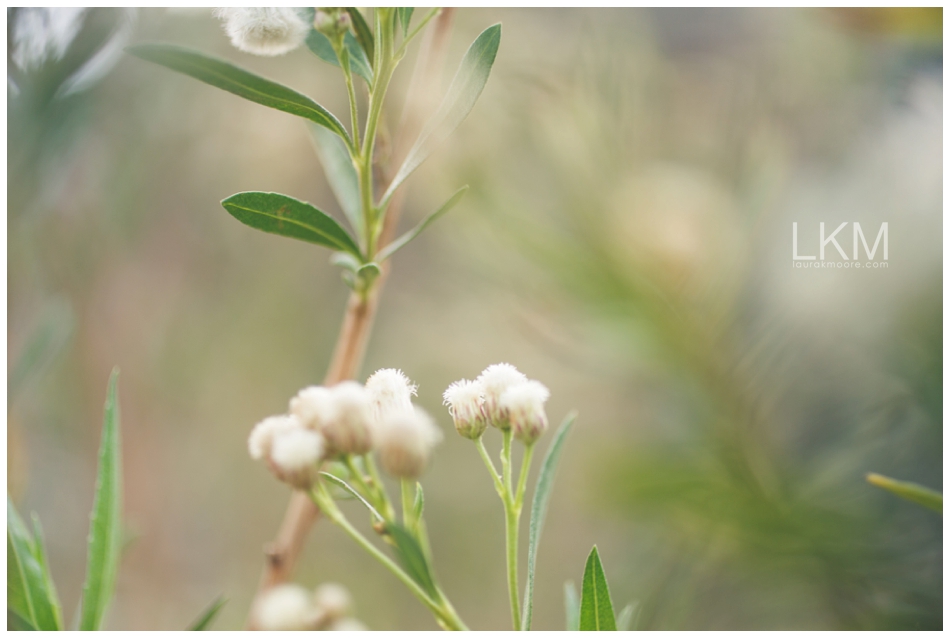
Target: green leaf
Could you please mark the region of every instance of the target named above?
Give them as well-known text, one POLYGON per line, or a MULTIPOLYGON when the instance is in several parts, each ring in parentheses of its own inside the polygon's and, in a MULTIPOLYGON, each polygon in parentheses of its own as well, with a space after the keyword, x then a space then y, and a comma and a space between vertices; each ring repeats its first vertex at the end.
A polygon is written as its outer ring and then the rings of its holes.
POLYGON ((322 165, 329 184, 347 219, 358 237, 363 237, 363 220, 357 173, 345 144, 339 137, 314 124, 308 124, 314 146, 322 165))
POLYGON ((378 520, 383 521, 383 518, 374 507, 351 486, 347 482, 336 476, 327 472, 319 472, 329 482, 343 489, 350 494, 360 500, 363 504, 378 520))
POLYGON ((41 536, 34 539, 18 514, 8 495, 7 520, 8 529, 7 548, 7 572, 8 576, 7 601, 8 608, 32 627, 39 630, 62 630, 62 624, 60 606, 46 565, 45 554, 41 536))
POLYGON ((414 8, 410 7, 400 7, 396 9, 397 13, 397 18, 402 28, 403 37, 405 38, 408 34, 409 27, 414 8))
POLYGON ((417 482, 414 502, 413 507, 413 521, 421 521, 424 511, 424 496, 423 489, 420 483, 417 482))
POLYGON ((350 16, 355 34, 356 39, 363 51, 371 66, 374 59, 374 38, 371 30, 358 8, 345 8, 350 16))
MULTIPOLYGON (((373 71, 364 51, 353 34, 347 32, 344 36, 344 46, 349 55, 351 70, 366 81, 370 87, 373 82, 373 71)), ((311 29, 306 40, 306 44, 309 50, 327 63, 340 67, 340 62, 329 39, 317 30, 311 29)))
POLYGON ((100 446, 95 496, 91 518, 88 547, 86 579, 83 588, 80 630, 100 630, 106 609, 113 593, 122 543, 121 511, 122 507, 121 449, 119 425, 120 420, 117 390, 118 369, 114 368, 110 377, 100 446))
POLYGON ((385 527, 395 544, 396 552, 407 574, 431 597, 437 600, 438 594, 429 564, 419 543, 406 529, 396 523, 390 523, 385 527))
POLYGON ((454 207, 466 193, 469 187, 465 185, 457 191, 439 208, 424 219, 414 228, 393 241, 380 251, 377 257, 377 261, 381 262, 387 259, 419 235, 431 224, 454 207))
POLYGON ((164 44, 144 44, 126 48, 127 52, 144 60, 158 64, 254 102, 308 119, 334 132, 346 141, 348 145, 352 143, 346 130, 336 117, 322 106, 308 97, 282 85, 253 74, 230 63, 187 48, 164 44))
POLYGON ((34 542, 33 545, 34 555, 41 569, 44 581, 44 587, 48 597, 55 612, 58 623, 62 625, 61 608, 53 579, 50 571, 46 552, 45 539, 41 524, 38 515, 34 512, 32 516, 34 542))
POLYGON ((915 483, 897 480, 874 473, 869 473, 865 478, 871 484, 886 490, 900 497, 928 508, 942 514, 942 494, 915 483))
POLYGON ((223 207, 233 216, 244 224, 265 232, 294 238, 335 249, 348 252, 361 259, 360 249, 352 238, 335 219, 311 205, 283 194, 251 191, 234 194, 222 201, 223 207))
POLYGON ((572 581, 566 581, 564 585, 564 596, 566 627, 566 631, 579 631, 580 603, 576 587, 572 581))
POLYGON ((616 631, 616 625, 609 590, 600 559, 595 544, 588 558, 583 579, 580 609, 579 630, 584 631, 616 631))
POLYGON ((36 627, 31 624, 30 622, 15 612, 8 606, 7 616, 8 622, 8 630, 19 631, 37 631, 36 627))
POLYGON ((525 631, 530 630, 533 611, 533 593, 537 555, 541 533, 546 515, 558 462, 564 442, 577 416, 575 411, 566 416, 555 434, 542 463, 535 487, 531 511, 527 565, 527 576, 524 595, 522 627, 525 631))
POLYGON ((440 107, 423 129, 387 190, 382 199, 383 204, 387 203, 401 183, 426 159, 433 149, 451 133, 465 118, 474 106, 487 81, 500 44, 501 32, 501 24, 496 24, 483 31, 476 39, 467 51, 440 107))
POLYGON ((215 617, 228 600, 219 595, 211 604, 189 628, 190 631, 199 631, 208 630, 215 617))
POLYGON ((630 603, 624 607, 618 615, 617 620, 617 631, 628 631, 635 628, 635 622, 639 614, 640 607, 638 603, 630 603))

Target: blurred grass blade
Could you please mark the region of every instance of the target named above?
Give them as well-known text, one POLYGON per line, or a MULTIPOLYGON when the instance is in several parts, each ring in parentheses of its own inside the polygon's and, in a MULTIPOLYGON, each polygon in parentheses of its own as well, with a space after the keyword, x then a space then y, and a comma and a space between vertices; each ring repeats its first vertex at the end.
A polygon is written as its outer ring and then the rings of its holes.
POLYGON ((530 630, 533 611, 533 593, 537 555, 540 537, 549 502, 556 470, 563 444, 577 415, 575 411, 566 416, 556 432, 543 461, 538 476, 533 498, 528 539, 527 576, 524 595, 522 627, 524 631, 530 630))
POLYGON ((579 630, 584 631, 616 631, 616 624, 608 586, 596 546, 592 548, 586 564, 581 593, 579 630))
POLYGON ((163 44, 144 44, 126 48, 127 52, 144 60, 158 64, 254 102, 308 119, 336 133, 350 145, 351 141, 345 129, 335 116, 315 101, 287 87, 256 75, 225 61, 180 46, 163 44))
POLYGON ((42 542, 41 538, 33 538, 17 513, 8 495, 7 519, 7 607, 36 630, 62 630, 62 624, 60 607, 46 567, 45 549, 39 546, 42 542))
POLYGON ((457 191, 443 204, 439 208, 424 219, 414 228, 401 236, 392 242, 379 252, 377 257, 377 261, 381 262, 387 259, 422 233, 426 228, 440 217, 449 211, 458 203, 468 190, 469 186, 465 185, 457 191))
POLYGON ((441 105, 423 129, 387 190, 382 199, 384 207, 399 186, 428 156, 436 145, 445 139, 465 118, 472 109, 487 82, 500 43, 501 33, 501 24, 496 24, 483 31, 476 39, 466 53, 441 105))
POLYGON ((388 523, 386 529, 395 543, 396 552, 407 574, 433 599, 438 599, 438 593, 430 567, 418 542, 406 529, 396 523, 388 523))
POLYGON ((383 521, 384 519, 372 505, 367 501, 353 488, 345 481, 338 477, 327 472, 320 472, 320 474, 328 481, 344 490, 361 501, 363 504, 378 520, 383 521))
POLYGON ((189 627, 189 631, 199 631, 208 630, 214 619, 227 600, 221 596, 218 596, 193 624, 189 627))
MULTIPOLYGON (((358 8, 345 8, 351 19, 356 39, 363 51, 370 67, 374 58, 374 38, 371 30, 358 8)), ((370 84, 373 81, 369 80, 370 84)))
POLYGON ((360 249, 343 227, 333 218, 311 205, 282 194, 251 191, 234 194, 222 201, 223 207, 233 216, 244 224, 265 232, 293 238, 328 247, 332 249, 346 251, 361 259, 360 249))
POLYGON ((363 219, 359 192, 358 177, 348 150, 340 138, 323 128, 311 123, 308 127, 316 150, 331 188, 346 217, 358 238, 364 236, 363 219))
POLYGON ((100 630, 106 609, 113 593, 122 543, 121 511, 122 507, 122 488, 120 446, 120 419, 117 392, 118 369, 114 368, 110 377, 100 445, 97 481, 89 534, 86 580, 83 588, 80 630, 100 630))
POLYGON ((407 37, 410 23, 414 8, 410 7, 400 7, 396 9, 397 14, 397 18, 402 29, 402 34, 404 38, 407 37))
MULTIPOLYGON (((370 87, 373 82, 373 73, 370 62, 361 46, 351 33, 347 32, 344 37, 344 46, 349 55, 351 70, 365 80, 370 87)), ((338 58, 329 39, 317 30, 312 28, 306 39, 307 48, 321 59, 337 67, 341 66, 338 58)))
POLYGON ((13 400, 29 379, 37 374, 51 362, 68 341, 74 328, 75 320, 71 305, 64 298, 54 297, 45 303, 26 343, 16 361, 10 369, 8 380, 8 401, 13 400))
POLYGON ((566 581, 564 585, 564 600, 566 625, 565 629, 568 631, 579 631, 580 602, 576 588, 573 581, 566 581))
POLYGON ((639 610, 640 608, 638 603, 630 603, 621 610, 617 617, 617 631, 628 631, 636 628, 636 620, 639 615, 639 610))
POLYGON ((37 631, 36 627, 22 616, 14 611, 8 606, 7 615, 8 630, 17 631, 37 631))
POLYGON ((874 473, 870 473, 865 477, 869 483, 886 490, 900 497, 928 508, 942 514, 942 494, 913 482, 900 481, 874 473))

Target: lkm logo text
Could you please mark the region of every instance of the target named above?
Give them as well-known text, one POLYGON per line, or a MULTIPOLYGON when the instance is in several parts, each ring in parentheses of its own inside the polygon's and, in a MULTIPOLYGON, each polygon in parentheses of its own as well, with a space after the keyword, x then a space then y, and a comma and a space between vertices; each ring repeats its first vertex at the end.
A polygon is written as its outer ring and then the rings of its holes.
POLYGON ((799 242, 799 222, 792 222, 792 256, 794 268, 876 269, 887 268, 889 256, 888 245, 888 222, 883 222, 879 228, 873 244, 869 245, 867 238, 859 222, 852 222, 850 255, 841 244, 847 242, 848 233, 844 231, 849 223, 843 222, 829 234, 823 221, 818 224, 817 244, 806 240, 799 242), (875 259, 880 247, 881 251, 880 259, 875 259), (863 247, 864 259, 860 256, 863 247))

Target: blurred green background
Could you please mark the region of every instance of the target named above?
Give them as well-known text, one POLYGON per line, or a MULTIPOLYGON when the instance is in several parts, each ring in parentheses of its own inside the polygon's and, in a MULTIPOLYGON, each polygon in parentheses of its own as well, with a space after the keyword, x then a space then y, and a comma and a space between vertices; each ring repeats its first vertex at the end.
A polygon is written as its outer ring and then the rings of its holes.
MULTIPOLYGON (((587 551, 597 542, 617 606, 640 601, 640 629, 933 629, 942 627, 942 526, 940 516, 865 484, 870 470, 942 489, 942 10, 923 10, 622 10, 466 9, 457 11, 447 69, 485 26, 502 21, 503 40, 492 77, 473 114, 411 181, 404 226, 420 218, 465 182, 473 188, 459 207, 394 259, 361 379, 379 367, 401 367, 420 387, 418 400, 448 433, 423 481, 437 570, 447 593, 473 629, 508 628, 501 506, 471 444, 453 434, 440 394, 453 379, 472 377, 491 362, 508 361, 550 387, 553 422, 575 407, 581 413, 564 455, 539 557, 535 628, 563 628, 562 583, 580 579, 587 551), (790 223, 816 237, 815 227, 858 221, 870 233, 889 223, 889 262, 886 270, 793 270, 790 223)), ((242 190, 280 191, 338 213, 302 122, 121 54, 124 43, 163 39, 211 52, 311 95, 338 114, 347 111, 338 73, 303 48, 276 60, 234 51, 208 10, 98 9, 74 15, 72 46, 13 60, 8 80, 8 490, 23 512, 38 511, 46 531, 52 569, 66 612, 78 606, 106 378, 119 365, 128 538, 108 629, 183 629, 219 592, 229 598, 216 627, 241 628, 259 576, 262 546, 275 532, 290 493, 246 454, 246 435, 259 418, 285 410, 290 395, 324 375, 347 293, 322 248, 252 231, 226 214, 218 201, 242 190)), ((354 592, 358 617, 374 629, 436 628, 423 606, 339 531, 323 521, 312 534, 296 580, 308 586, 337 580, 354 592)), ((401 67, 392 104, 400 104, 415 51, 401 67)))

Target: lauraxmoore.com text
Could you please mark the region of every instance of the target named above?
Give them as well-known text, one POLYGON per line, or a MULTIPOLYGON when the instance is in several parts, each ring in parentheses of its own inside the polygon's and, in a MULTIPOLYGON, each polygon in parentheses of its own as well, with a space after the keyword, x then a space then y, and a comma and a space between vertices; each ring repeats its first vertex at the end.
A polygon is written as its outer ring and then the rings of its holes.
POLYGON ((864 231, 858 221, 852 224, 850 255, 841 244, 847 242, 848 234, 844 229, 848 226, 848 222, 843 222, 828 235, 824 221, 818 224, 817 242, 807 240, 809 233, 803 232, 803 242, 799 242, 799 226, 797 222, 792 222, 792 264, 795 268, 871 269, 888 269, 888 222, 881 223, 874 240, 870 246, 864 231), (875 260, 880 247, 881 252, 879 259, 875 260))

